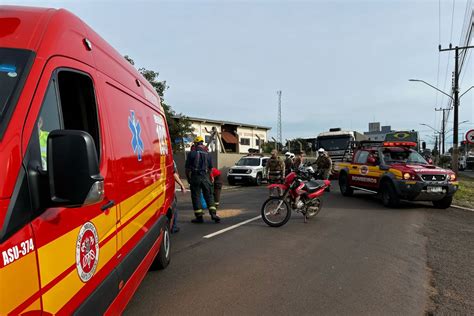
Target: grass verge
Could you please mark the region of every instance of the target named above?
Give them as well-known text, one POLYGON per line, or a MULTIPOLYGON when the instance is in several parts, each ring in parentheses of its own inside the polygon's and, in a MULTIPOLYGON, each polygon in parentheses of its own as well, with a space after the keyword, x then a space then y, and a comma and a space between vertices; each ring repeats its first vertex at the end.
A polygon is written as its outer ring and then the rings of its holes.
POLYGON ((461 206, 470 208, 474 208, 474 178, 471 178, 461 175, 459 177, 459 188, 458 192, 454 195, 454 199, 453 204, 461 206))

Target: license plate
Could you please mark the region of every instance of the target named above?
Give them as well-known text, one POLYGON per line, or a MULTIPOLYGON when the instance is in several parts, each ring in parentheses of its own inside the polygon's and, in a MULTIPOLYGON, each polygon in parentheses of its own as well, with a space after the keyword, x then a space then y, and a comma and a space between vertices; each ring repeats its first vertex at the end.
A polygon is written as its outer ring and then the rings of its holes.
POLYGON ((235 177, 236 180, 241 180, 243 178, 241 177, 235 177))
POLYGON ((443 189, 442 187, 436 187, 428 186, 427 189, 428 192, 431 193, 441 193, 443 189))

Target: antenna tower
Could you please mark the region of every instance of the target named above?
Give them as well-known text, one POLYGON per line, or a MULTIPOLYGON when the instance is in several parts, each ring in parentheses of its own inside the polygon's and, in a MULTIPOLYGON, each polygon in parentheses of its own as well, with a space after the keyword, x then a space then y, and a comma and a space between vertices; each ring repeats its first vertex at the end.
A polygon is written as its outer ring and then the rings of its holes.
POLYGON ((277 141, 281 144, 283 145, 282 132, 282 123, 281 104, 281 100, 282 92, 280 89, 278 92, 277 90, 278 100, 278 112, 277 131, 277 141))

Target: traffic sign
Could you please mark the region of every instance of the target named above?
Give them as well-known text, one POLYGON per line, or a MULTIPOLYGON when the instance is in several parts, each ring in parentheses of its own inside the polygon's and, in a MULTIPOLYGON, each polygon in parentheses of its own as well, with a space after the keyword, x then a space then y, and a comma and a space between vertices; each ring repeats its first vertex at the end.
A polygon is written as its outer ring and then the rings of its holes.
POLYGON ((474 144, 474 129, 470 130, 466 133, 466 141, 471 144, 474 144))

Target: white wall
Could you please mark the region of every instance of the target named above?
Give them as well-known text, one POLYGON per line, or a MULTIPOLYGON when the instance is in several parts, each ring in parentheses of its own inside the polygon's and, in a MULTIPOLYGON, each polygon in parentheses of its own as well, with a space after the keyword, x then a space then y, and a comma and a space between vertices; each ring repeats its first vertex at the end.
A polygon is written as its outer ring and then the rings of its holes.
POLYGON ((261 141, 266 142, 267 140, 267 130, 263 129, 252 128, 246 127, 238 127, 237 132, 239 136, 240 145, 239 146, 239 152, 242 153, 248 153, 248 150, 251 148, 255 149, 260 148, 256 143, 258 139, 257 136, 259 136, 261 140, 261 141), (249 139, 249 145, 242 145, 241 138, 248 139, 249 139))

